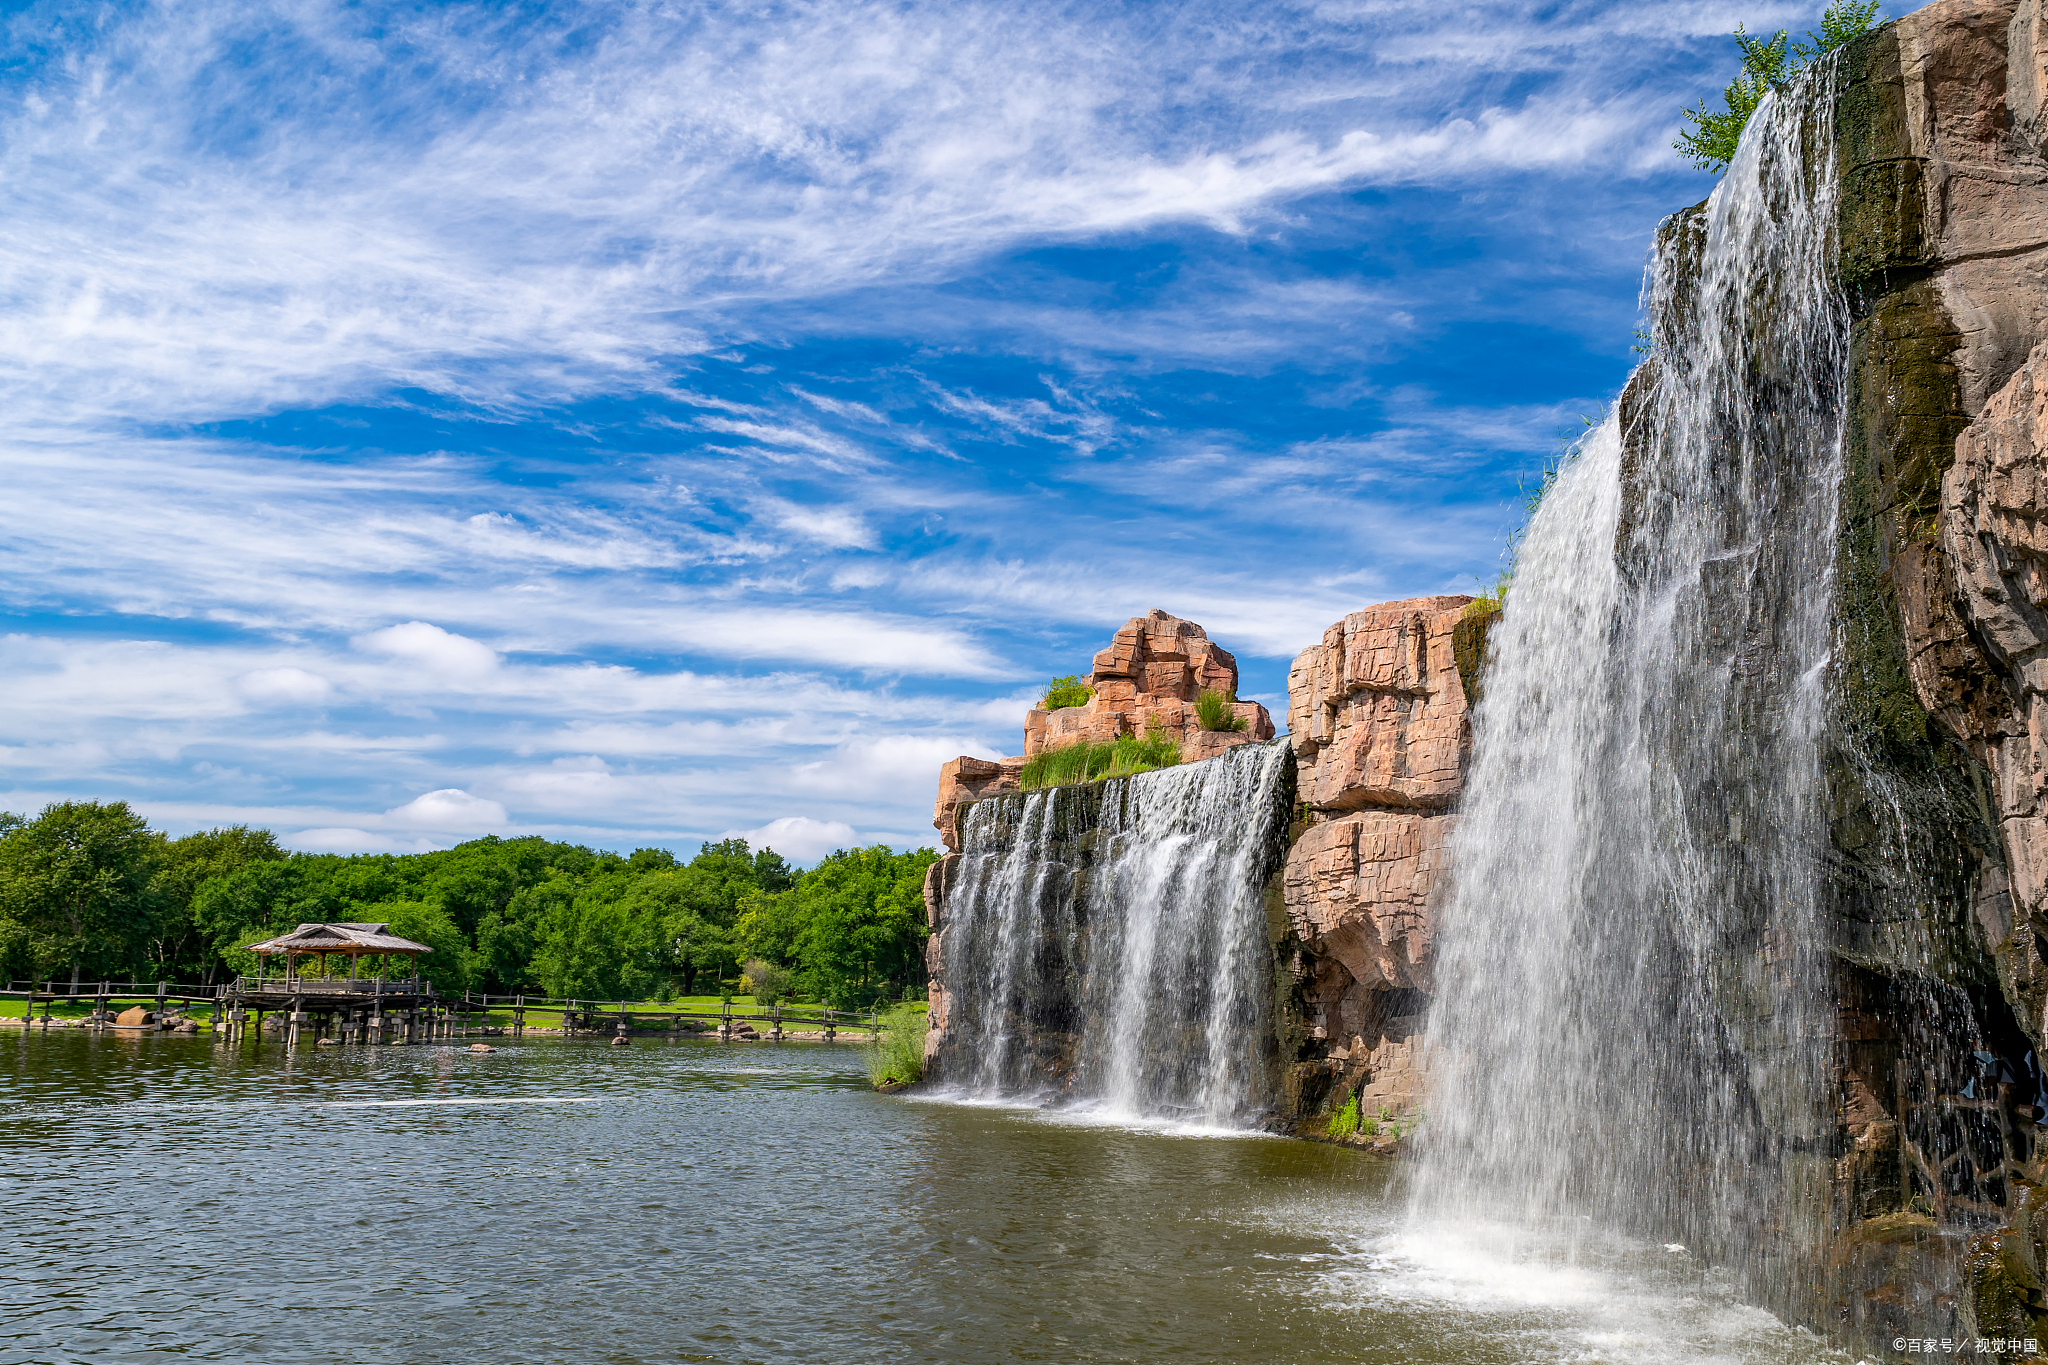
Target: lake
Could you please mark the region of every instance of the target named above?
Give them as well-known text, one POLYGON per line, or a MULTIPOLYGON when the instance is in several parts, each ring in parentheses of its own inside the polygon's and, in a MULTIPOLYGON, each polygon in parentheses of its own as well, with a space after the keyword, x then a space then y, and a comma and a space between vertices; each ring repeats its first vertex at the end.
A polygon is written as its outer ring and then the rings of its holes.
POLYGON ((314 1049, 66 1031, 0 1034, 0 1132, 7 1226, 0 1363, 198 1359, 262 1362, 925 1362, 1401 1362, 1415 1364, 1848 1361, 1732 1297, 1685 1253, 1581 1238, 1567 1251, 1496 1229, 1408 1228, 1395 1165, 1355 1151, 1265 1136, 1215 1136, 872 1093, 856 1047, 506 1039, 489 1055, 449 1046, 314 1049))

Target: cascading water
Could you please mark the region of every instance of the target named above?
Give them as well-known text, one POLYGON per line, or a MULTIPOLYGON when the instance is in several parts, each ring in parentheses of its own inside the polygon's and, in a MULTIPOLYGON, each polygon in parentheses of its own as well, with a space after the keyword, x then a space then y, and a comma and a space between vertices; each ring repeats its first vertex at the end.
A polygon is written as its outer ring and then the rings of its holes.
POLYGON ((962 860, 946 896, 942 940, 949 1019, 932 1071, 937 1082, 974 1096, 1074 1103, 1120 1118, 1166 1118, 1220 1127, 1243 1127, 1271 1104, 1273 976, 1265 888, 1282 855, 1294 772, 1286 744, 1241 745, 1214 759, 1098 783, 993 797, 967 808, 961 819, 962 860))
POLYGON ((1837 280, 1830 64, 1822 63, 1756 112, 1735 161, 1703 210, 1675 217, 1662 232, 1647 286, 1654 348, 1613 413, 1583 443, 1533 518, 1504 615, 1495 626, 1437 948, 1431 1096, 1415 1196, 1418 1216, 1506 1214, 1537 1224, 1578 1215, 1675 1238, 1771 1280, 1754 1249, 1791 1256, 1814 1206, 1802 1191, 1803 1153, 1820 1154, 1830 1006, 1818 915, 1827 842, 1822 747, 1828 721, 1837 512, 1842 473, 1848 318, 1837 280))

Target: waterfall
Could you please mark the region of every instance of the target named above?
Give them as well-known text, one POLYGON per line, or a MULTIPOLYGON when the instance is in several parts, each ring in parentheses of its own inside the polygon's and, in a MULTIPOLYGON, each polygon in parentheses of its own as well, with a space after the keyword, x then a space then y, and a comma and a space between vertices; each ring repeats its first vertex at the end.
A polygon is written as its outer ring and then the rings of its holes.
POLYGON ((1848 320, 1836 275, 1832 63, 1821 63, 1758 110, 1724 179, 1707 203, 1664 224, 1646 281, 1651 350, 1608 419, 1586 438, 1534 515, 1492 644, 1442 912, 1430 1030, 1433 1076, 1415 1192, 1418 1216, 1501 1216, 1537 1225, 1583 1217, 1685 1242, 1769 1278, 1754 1257, 1786 1255, 1817 1214, 1809 1174, 1824 1167, 1831 1008, 1819 918, 1827 840, 1822 748, 1829 721, 1838 497, 1842 479, 1848 320))
POLYGON ((1265 887, 1279 865, 1292 793, 1292 757, 1284 742, 1242 745, 1209 760, 1097 783, 1004 795, 974 803, 960 818, 962 860, 945 902, 943 971, 952 1014, 933 1069, 937 1082, 965 1095, 1081 1106, 1110 1117, 1168 1119, 1219 1127, 1244 1127, 1271 1105, 1274 980, 1265 887))

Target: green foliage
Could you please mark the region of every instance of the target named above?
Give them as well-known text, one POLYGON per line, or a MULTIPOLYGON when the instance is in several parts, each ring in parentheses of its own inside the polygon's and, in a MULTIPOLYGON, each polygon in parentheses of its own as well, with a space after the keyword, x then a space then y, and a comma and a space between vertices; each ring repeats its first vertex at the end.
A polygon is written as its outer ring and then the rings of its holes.
POLYGON ((1085 705, 1094 695, 1093 691, 1077 674, 1053 678, 1047 692, 1040 701, 1039 708, 1047 711, 1085 705))
POLYGON ((765 1008, 778 1005, 790 997, 792 981, 789 970, 756 958, 746 962, 741 979, 742 993, 751 995, 756 1005, 765 1008))
MULTIPOLYGON (((175 964, 199 957, 213 963, 213 936, 197 915, 196 902, 201 887, 228 877, 253 863, 281 864, 288 856, 271 832, 238 825, 197 832, 162 844, 152 885, 160 896, 158 921, 152 926, 149 953, 153 971, 160 980, 175 976, 175 964)), ((211 984, 211 975, 202 969, 202 984, 211 984)))
POLYGON ((883 998, 902 999, 923 977, 923 944, 928 933, 922 896, 925 871, 939 856, 930 849, 900 855, 880 845, 832 853, 783 892, 757 895, 749 901, 739 920, 739 934, 754 956, 793 967, 798 991, 835 1008, 861 1008, 883 998))
POLYGON ((1479 595, 1467 605, 1462 614, 1462 619, 1471 620, 1503 610, 1507 594, 1513 580, 1512 569, 1501 573, 1491 585, 1482 589, 1479 595))
POLYGON ((1234 693, 1205 688, 1198 696, 1196 704, 1199 724, 1204 731, 1240 732, 1248 729, 1249 721, 1234 714, 1232 708, 1235 702, 1234 693))
POLYGON ((864 1059, 872 1083, 877 1087, 915 1083, 923 1078, 925 1044, 929 1026, 928 1012, 920 1008, 903 1008, 885 1018, 879 1035, 871 1038, 864 1048, 864 1059))
MULTIPOLYGON (((435 902, 420 900, 393 900, 357 908, 350 916, 363 922, 385 922, 396 935, 426 945, 433 951, 418 958, 418 971, 443 994, 460 993, 474 986, 476 952, 447 910, 435 902)), ((410 964, 398 959, 389 966, 392 973, 410 970, 410 964)))
POLYGON ((73 979, 119 970, 139 961, 163 910, 164 895, 154 883, 164 843, 125 802, 62 802, 49 805, 33 820, 10 819, 0 839, 0 916, 13 967, 48 976, 68 967, 73 979))
POLYGON ((1870 30, 1877 17, 1880 0, 1837 0, 1824 10, 1820 30, 1795 41, 1782 29, 1767 38, 1752 38, 1740 24, 1734 34, 1742 59, 1741 69, 1722 94, 1724 109, 1710 112, 1703 97, 1696 108, 1681 110, 1681 116, 1693 129, 1682 130, 1673 148, 1699 168, 1719 173, 1732 161, 1747 122, 1767 94, 1785 84, 1805 66, 1870 30))
POLYGON ((1360 1108, 1358 1095, 1354 1092, 1343 1106, 1329 1120, 1325 1133, 1332 1137, 1344 1137, 1353 1135, 1359 1131, 1360 1123, 1360 1108))
POLYGON ((596 1000, 645 999, 718 990, 750 958, 780 982, 783 999, 804 995, 851 1008, 906 996, 922 987, 925 924, 921 890, 933 851, 897 854, 886 848, 841 851, 807 874, 739 839, 705 843, 687 863, 663 849, 639 849, 629 857, 536 838, 484 838, 426 855, 287 854, 269 832, 235 825, 167 841, 121 803, 59 803, 32 820, 0 811, 0 971, 19 977, 78 969, 81 979, 157 978, 206 983, 257 968, 245 946, 316 921, 382 922, 435 950, 420 959, 420 970, 443 991, 527 992, 596 1000))
POLYGON ((1180 761, 1179 743, 1163 729, 1152 729, 1143 736, 1125 735, 1110 743, 1081 740, 1065 745, 1044 749, 1032 757, 1020 771, 1020 787, 1025 790, 1066 785, 1128 775, 1174 765, 1180 761))

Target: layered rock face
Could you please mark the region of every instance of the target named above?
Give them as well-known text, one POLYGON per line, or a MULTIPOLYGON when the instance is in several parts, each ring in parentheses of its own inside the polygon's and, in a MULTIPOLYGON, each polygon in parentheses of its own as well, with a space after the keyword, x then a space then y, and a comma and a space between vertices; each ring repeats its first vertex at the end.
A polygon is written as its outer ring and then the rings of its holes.
POLYGON ((2043 526, 2048 500, 2048 345, 2044 343, 1985 405, 1957 442, 1957 460, 1942 480, 1942 547, 1954 568, 1963 616, 2006 693, 2003 712, 1959 707, 1939 684, 1922 689, 1930 702, 1942 702, 1990 768, 2006 868, 1995 898, 1988 898, 1982 925, 1998 959, 2002 986, 2037 1046, 2048 1036, 2048 968, 2038 947, 2048 928, 2048 527, 2043 526))
POLYGON ((1095 656, 1088 682, 1094 693, 1085 705, 1050 711, 1035 708, 1026 713, 1025 754, 993 761, 962 756, 942 766, 933 822, 949 852, 958 853, 957 814, 962 805, 1016 788, 1023 764, 1042 750, 1081 741, 1108 742, 1124 736, 1164 731, 1179 743, 1182 763, 1211 758, 1239 744, 1272 739, 1276 733, 1268 710, 1257 702, 1233 702, 1228 710, 1245 728, 1233 731, 1203 730, 1196 703, 1205 690, 1234 697, 1239 675, 1234 657, 1209 640, 1202 626, 1156 609, 1144 616, 1131 618, 1095 656))
POLYGON ((1395 602, 1348 614, 1296 658, 1289 675, 1289 729, 1304 817, 1284 868, 1283 904, 1302 949, 1301 976, 1307 1028, 1321 1062, 1311 1061, 1303 1108, 1320 1092, 1357 1092, 1368 1115, 1380 1107, 1403 1113, 1419 1104, 1423 1082, 1420 1029, 1428 1001, 1432 911, 1470 743, 1467 691, 1453 638, 1471 598, 1449 595, 1395 602))
POLYGON ((1026 716, 1025 756, 1081 740, 1100 742, 1162 730, 1181 742, 1182 762, 1211 757, 1241 743, 1271 739, 1276 732, 1266 708, 1256 702, 1235 702, 1230 711, 1246 728, 1236 731, 1207 731, 1200 726, 1195 703, 1204 690, 1234 697, 1239 675, 1234 657, 1209 640, 1202 626, 1155 609, 1143 617, 1132 617, 1114 636, 1109 646, 1095 655, 1089 681, 1094 694, 1085 705, 1052 711, 1033 709, 1026 716))

